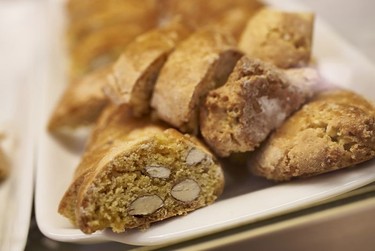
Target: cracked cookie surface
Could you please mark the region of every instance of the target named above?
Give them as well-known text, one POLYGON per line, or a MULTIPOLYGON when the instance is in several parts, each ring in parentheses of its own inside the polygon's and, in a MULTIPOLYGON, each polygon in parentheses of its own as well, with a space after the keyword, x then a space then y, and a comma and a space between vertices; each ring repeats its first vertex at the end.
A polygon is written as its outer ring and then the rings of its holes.
POLYGON ((303 177, 316 175, 355 165, 375 157, 375 106, 353 92, 341 90, 337 90, 320 94, 315 99, 293 115, 274 133, 269 138, 248 164, 255 174, 277 181, 289 180, 295 177, 303 177))

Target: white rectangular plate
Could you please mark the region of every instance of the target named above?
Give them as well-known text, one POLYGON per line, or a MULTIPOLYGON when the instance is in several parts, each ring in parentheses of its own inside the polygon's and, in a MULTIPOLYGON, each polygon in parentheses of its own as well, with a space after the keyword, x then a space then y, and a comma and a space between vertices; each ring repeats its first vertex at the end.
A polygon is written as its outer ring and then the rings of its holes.
MULTIPOLYGON (((90 235, 86 235, 71 225, 68 220, 58 214, 57 209, 60 199, 70 183, 74 169, 79 161, 83 146, 82 142, 74 141, 70 142, 70 151, 62 143, 46 132, 45 127, 52 109, 61 93, 65 83, 63 71, 62 54, 58 54, 60 46, 62 22, 61 9, 61 2, 52 1, 50 13, 55 17, 57 27, 53 27, 51 37, 58 38, 51 41, 51 56, 48 69, 49 75, 48 81, 41 86, 41 104, 40 111, 42 115, 38 144, 39 144, 36 195, 36 214, 39 227, 46 236, 59 241, 84 242, 116 241, 134 245, 157 245, 189 239, 199 236, 213 233, 270 217, 298 209, 367 184, 375 180, 375 161, 371 161, 359 166, 312 178, 280 184, 274 184, 250 175, 245 167, 235 166, 227 168, 225 192, 220 200, 210 206, 198 210, 185 216, 173 218, 153 225, 146 231, 132 230, 122 234, 115 234, 108 230, 90 235)), ((318 19, 316 23, 314 37, 314 56, 317 60, 319 71, 327 81, 352 89, 370 99, 375 101, 375 94, 372 90, 375 77, 375 67, 365 58, 333 32, 328 26, 318 19)), ((304 8, 291 1, 276 1, 266 1, 278 7, 295 10, 304 8)))

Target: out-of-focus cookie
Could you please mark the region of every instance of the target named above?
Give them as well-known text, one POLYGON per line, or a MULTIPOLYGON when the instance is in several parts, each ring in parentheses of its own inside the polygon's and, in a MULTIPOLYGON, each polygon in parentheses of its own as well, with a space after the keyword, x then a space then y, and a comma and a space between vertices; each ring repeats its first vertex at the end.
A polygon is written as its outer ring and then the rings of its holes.
POLYGON ((134 115, 139 116, 149 113, 150 101, 153 89, 160 70, 168 58, 169 53, 173 51, 176 45, 190 34, 191 29, 178 20, 175 20, 163 27, 154 29, 139 36, 129 44, 114 65, 111 73, 108 78, 108 84, 104 88, 105 92, 115 104, 127 104, 132 110, 134 115))
POLYGON ((129 42, 142 33, 157 26, 159 15, 159 5, 157 0, 145 0, 143 1, 133 0, 85 1, 71 1, 67 3, 68 13, 68 20, 67 33, 69 53, 71 58, 70 70, 71 78, 79 77, 91 71, 102 67, 109 63, 113 63, 129 42))
POLYGON ((48 129, 53 132, 58 131, 64 128, 69 128, 73 129, 78 127, 92 124, 98 117, 104 108, 109 102, 108 98, 105 95, 102 90, 106 83, 106 78, 111 70, 111 65, 97 70, 77 80, 69 85, 60 99, 49 120, 48 129))
POLYGON ((130 23, 135 23, 142 26, 154 27, 158 21, 159 13, 159 1, 155 0, 145 0, 141 2, 137 0, 108 0, 104 1, 100 0, 96 1, 97 0, 72 1, 67 3, 68 17, 68 36, 72 43, 76 42, 86 35, 97 31, 105 27, 109 27, 115 25, 122 25, 126 26, 130 23))
POLYGON ((69 219, 85 233, 89 234, 109 227, 115 232, 122 232, 131 228, 146 228, 153 222, 159 221, 173 216, 182 215, 210 204, 216 200, 223 190, 224 180, 222 170, 215 158, 197 139, 191 136, 184 135, 173 129, 167 129, 163 125, 151 123, 148 118, 135 119, 131 115, 130 109, 125 106, 108 106, 100 118, 81 161, 75 173, 74 179, 61 201, 59 207, 59 212, 69 219))
POLYGON ((226 84, 219 88, 209 92, 201 108, 200 127, 203 138, 216 154, 222 157, 228 156, 232 153, 236 153, 252 151, 264 140, 271 131, 279 127, 288 116, 302 105, 308 98, 312 96, 312 86, 320 79, 314 69, 299 69, 283 72, 271 65, 256 59, 251 59, 244 55, 237 63, 226 84))
POLYGON ((235 64, 242 54, 235 49, 235 42, 232 36, 219 30, 207 29, 203 29, 196 32, 178 45, 175 50, 169 57, 161 71, 156 83, 151 103, 158 117, 184 132, 198 132, 198 113, 201 100, 210 90, 224 83, 232 70, 235 64))
POLYGON ((108 65, 114 62, 130 42, 136 37, 146 31, 149 27, 145 27, 131 23, 124 25, 115 25, 101 29, 95 32, 91 33, 84 37, 70 49, 70 76, 74 79, 81 76, 108 65))
POLYGON ((306 177, 328 172, 355 165, 375 157, 375 106, 354 92, 343 90, 325 92, 321 94, 293 115, 274 133, 270 137, 255 155, 253 159, 249 162, 249 166, 256 175, 262 176, 268 179, 278 181, 289 180, 296 177, 306 177))
POLYGON ((252 8, 248 8, 241 6, 237 7, 233 7, 229 9, 217 17, 208 24, 226 31, 231 34, 232 34, 236 41, 239 41, 241 35, 244 30, 249 19, 251 19, 255 14, 262 6, 259 2, 259 5, 255 4, 252 8))
POLYGON ((249 18, 253 12, 263 6, 263 4, 256 0, 204 0, 206 1, 196 0, 183 1, 177 0, 164 0, 162 7, 162 16, 163 20, 167 20, 176 16, 180 17, 194 27, 198 29, 214 23, 226 18, 232 23, 227 26, 238 27, 238 20, 242 18, 242 14, 247 13, 249 18), (240 9, 245 11, 243 12, 235 12, 240 16, 235 17, 233 12, 229 14, 233 9, 240 9), (231 17, 225 17, 231 14, 231 17))
POLYGON ((287 68, 305 66, 309 63, 311 54, 314 18, 313 13, 296 13, 270 9, 271 8, 262 8, 254 17, 250 19, 241 37, 239 45, 240 49, 244 51, 248 56, 258 58, 267 62, 270 62, 281 68, 287 68))

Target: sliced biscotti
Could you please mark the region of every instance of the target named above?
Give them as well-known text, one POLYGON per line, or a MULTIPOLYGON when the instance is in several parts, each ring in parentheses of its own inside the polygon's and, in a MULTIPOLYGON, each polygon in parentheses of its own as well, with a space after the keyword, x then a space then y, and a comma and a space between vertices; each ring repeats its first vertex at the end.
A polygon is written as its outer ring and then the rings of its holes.
POLYGON ((272 63, 281 68, 298 67, 308 65, 311 54, 314 18, 313 13, 296 13, 270 9, 271 8, 262 8, 254 17, 250 19, 241 37, 239 45, 240 49, 244 51, 248 55, 272 63))
POLYGON ((249 166, 256 175, 262 176, 268 179, 278 181, 289 180, 293 178, 311 176, 336 170, 357 164, 375 157, 375 106, 362 97, 352 92, 344 90, 337 90, 320 94, 313 100, 293 115, 274 133, 270 137, 255 155, 253 160, 249 162, 249 166))
POLYGON ((283 72, 271 65, 256 59, 251 59, 244 55, 237 63, 226 84, 219 88, 209 92, 201 107, 200 128, 204 139, 217 155, 223 157, 228 156, 232 153, 246 152, 254 150, 267 136, 270 132, 280 126, 285 119, 294 111, 298 109, 308 98, 312 96, 312 86, 319 78, 315 70, 302 68, 290 70, 283 72))
POLYGON ((110 66, 99 69, 69 85, 60 99, 51 116, 48 126, 48 130, 55 132, 65 128, 75 128, 81 126, 92 124, 98 117, 105 106, 109 103, 107 98, 102 91, 103 86, 106 84, 106 78, 111 70, 110 66))
POLYGON ((103 89, 107 88, 106 92, 117 103, 127 102, 137 114, 145 114, 148 110, 152 88, 160 68, 166 60, 168 53, 179 40, 186 36, 189 31, 184 25, 178 22, 165 26, 167 27, 154 29, 141 35, 126 47, 125 52, 115 65, 111 65, 103 68, 98 69, 74 82, 68 86, 58 104, 49 122, 49 130, 56 131, 64 127, 71 128, 92 124, 97 119, 105 105, 109 103, 108 97, 104 94, 103 89))
POLYGON ((73 181, 61 201, 59 208, 59 212, 68 218, 85 233, 90 233, 110 227, 114 232, 122 232, 131 228, 146 228, 153 222, 159 221, 170 217, 184 214, 214 202, 222 192, 224 181, 222 170, 212 154, 193 137, 184 135, 173 129, 165 129, 163 125, 152 124, 147 118, 135 119, 130 116, 130 109, 124 106, 117 107, 109 106, 103 113, 91 138, 87 149, 77 170, 73 181))
POLYGON ((151 104, 159 118, 167 122, 185 132, 198 132, 198 112, 201 99, 206 95, 208 91, 224 83, 235 64, 241 55, 234 47, 235 42, 231 36, 218 30, 208 29, 203 29, 198 31, 179 44, 170 56, 161 71, 155 86, 151 104))
POLYGON ((169 54, 181 40, 185 39, 189 34, 191 30, 181 22, 177 20, 168 24, 164 27, 158 28, 137 37, 133 42, 129 44, 114 65, 111 73, 108 78, 109 81, 104 90, 113 102, 117 104, 126 104, 132 108, 134 115, 139 116, 149 113, 149 105, 155 82, 161 68, 164 64, 169 54))

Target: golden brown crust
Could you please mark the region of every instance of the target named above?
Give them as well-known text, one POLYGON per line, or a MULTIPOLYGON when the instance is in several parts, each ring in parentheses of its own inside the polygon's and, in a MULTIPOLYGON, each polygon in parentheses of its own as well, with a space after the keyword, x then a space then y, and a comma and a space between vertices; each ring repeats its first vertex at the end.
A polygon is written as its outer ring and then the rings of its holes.
POLYGON ((103 87, 106 83, 106 76, 111 70, 111 66, 99 69, 69 85, 60 99, 51 117, 48 125, 48 129, 53 132, 58 131, 63 128, 75 128, 81 126, 92 124, 100 114, 103 109, 108 103, 108 99, 104 94, 102 90, 103 87))
POLYGON ((265 8, 255 15, 248 23, 241 37, 239 48, 251 57, 255 57, 265 61, 270 62, 281 68, 287 68, 299 66, 304 66, 309 63, 311 52, 314 17, 313 13, 298 13, 286 12, 265 8))
POLYGON ((158 117, 185 132, 197 132, 198 128, 198 110, 201 98, 205 96, 208 91, 225 82, 228 75, 241 55, 234 47, 234 39, 229 35, 216 30, 208 29, 201 29, 179 44, 175 50, 169 57, 161 71, 154 90, 151 105, 155 110, 158 117))
POLYGON ((205 100, 201 109, 200 126, 203 137, 210 147, 221 157, 228 156, 233 153, 252 151, 265 139, 270 132, 280 126, 285 119, 294 111, 300 107, 312 94, 311 88, 305 86, 304 82, 303 73, 291 82, 287 75, 269 64, 264 63, 260 60, 250 59, 244 55, 237 63, 226 84, 220 88, 210 91, 205 100))
POLYGON ((299 111, 290 117, 267 141, 249 164, 255 174, 277 181, 288 180, 297 177, 311 176, 343 168, 357 164, 375 157, 375 107, 359 95, 349 91, 339 90, 320 94, 311 102, 307 104, 299 111))
POLYGON ((121 232, 134 227, 146 228, 153 222, 162 220, 173 216, 180 215, 212 203, 221 194, 224 183, 224 177, 219 165, 208 150, 180 133, 173 129, 165 130, 164 126, 150 123, 148 119, 135 119, 131 117, 129 108, 124 106, 117 107, 109 106, 103 113, 94 131, 82 160, 75 173, 74 180, 62 199, 59 208, 59 212, 70 219, 85 233, 90 233, 109 227, 116 232, 121 232), (132 203, 137 199, 149 195, 156 196, 162 200, 162 206, 154 212, 141 216, 131 213, 132 203), (174 186, 187 179, 192 180, 199 186, 199 196, 188 202, 176 200, 171 191, 174 186), (170 170, 170 177, 165 178, 154 178, 145 172, 148 166, 162 166, 170 170), (188 156, 192 148, 205 156, 198 162, 188 165, 188 156))
POLYGON ((127 47, 115 64, 111 73, 108 78, 109 82, 105 89, 106 94, 110 97, 113 102, 117 104, 126 104, 132 108, 134 115, 139 116, 149 113, 149 105, 154 85, 157 77, 161 68, 164 64, 169 54, 179 42, 188 36, 190 29, 186 26, 177 20, 168 24, 164 27, 154 29, 139 36, 131 43, 127 47))

